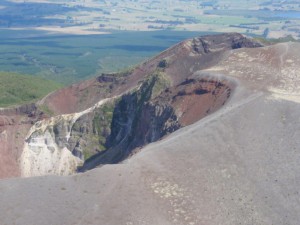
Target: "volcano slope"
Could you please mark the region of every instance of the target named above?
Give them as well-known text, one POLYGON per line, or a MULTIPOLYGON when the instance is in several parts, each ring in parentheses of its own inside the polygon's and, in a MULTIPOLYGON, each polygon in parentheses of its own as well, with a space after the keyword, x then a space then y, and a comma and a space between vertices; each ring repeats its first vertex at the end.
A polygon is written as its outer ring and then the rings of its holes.
MULTIPOLYGON (((182 80, 181 70, 173 70, 177 74, 171 81, 175 85, 170 85, 162 92, 149 98, 151 102, 140 108, 141 116, 152 110, 142 111, 156 102, 181 109, 172 115, 178 117, 169 123, 176 131, 155 142, 143 147, 139 152, 120 164, 107 165, 84 173, 65 177, 47 176, 22 179, 10 179, 0 181, 1 211, 1 224, 160 224, 164 225, 173 224, 229 224, 288 224, 297 225, 300 220, 299 175, 300 165, 299 134, 300 122, 299 87, 300 45, 296 43, 284 43, 271 46, 256 48, 223 49, 213 60, 208 60, 206 66, 193 70, 182 80), (197 94, 205 107, 211 99, 210 95, 218 96, 216 103, 203 111, 199 109, 197 94), (183 92, 182 85, 187 85, 183 92)), ((128 93, 120 99, 113 114, 130 111, 121 103, 127 99, 137 98, 134 91, 128 93)), ((158 63, 164 68, 164 72, 171 69, 172 60, 163 61, 159 58, 158 63)), ((139 91, 145 90, 154 78, 150 78, 140 84, 139 91)), ((134 136, 129 142, 139 146, 134 136)), ((102 155, 95 157, 95 166, 102 155)), ((237 34, 224 35, 231 38, 237 34)), ((115 154, 108 154, 106 149, 107 158, 115 154)), ((120 135, 124 140, 129 137, 120 135)), ((216 54, 212 51, 205 54, 216 54)))

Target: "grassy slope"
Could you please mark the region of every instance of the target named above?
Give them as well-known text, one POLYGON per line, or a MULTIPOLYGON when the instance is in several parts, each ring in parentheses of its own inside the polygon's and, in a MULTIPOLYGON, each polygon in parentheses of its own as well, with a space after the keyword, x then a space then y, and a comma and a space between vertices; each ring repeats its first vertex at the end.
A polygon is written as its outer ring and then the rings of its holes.
POLYGON ((55 82, 46 80, 44 79, 27 75, 23 75, 12 73, 4 72, 0 72, 0 107, 6 107, 19 104, 24 103, 30 102, 36 100, 61 87, 61 85, 55 82))

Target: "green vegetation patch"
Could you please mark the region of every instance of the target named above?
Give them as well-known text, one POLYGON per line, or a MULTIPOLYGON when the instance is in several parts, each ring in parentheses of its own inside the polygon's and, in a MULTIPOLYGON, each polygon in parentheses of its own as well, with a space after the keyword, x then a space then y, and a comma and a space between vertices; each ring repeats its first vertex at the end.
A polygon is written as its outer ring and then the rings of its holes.
POLYGON ((53 116, 54 114, 54 112, 46 105, 39 105, 38 107, 40 111, 41 111, 50 116, 53 116))
POLYGON ((110 135, 111 131, 111 125, 115 103, 114 101, 105 104, 99 108, 94 111, 92 115, 92 120, 87 119, 77 120, 72 129, 72 137, 76 142, 80 143, 80 147, 82 150, 83 155, 85 160, 102 151, 106 150, 106 138, 110 135))
POLYGON ((170 81, 166 76, 164 72, 159 72, 153 76, 156 82, 155 81, 153 88, 152 87, 151 99, 153 99, 158 96, 159 96, 161 92, 170 86, 170 81))
POLYGON ((28 75, 22 75, 13 73, 5 72, 0 72, 0 107, 6 107, 26 103, 34 101, 41 98, 51 92, 63 86, 53 81, 48 81, 48 80, 28 75))
POLYGON ((95 134, 98 138, 98 139, 100 146, 100 150, 105 150, 105 145, 106 139, 110 134, 111 133, 110 128, 113 116, 114 106, 115 108, 115 104, 114 102, 110 102, 102 106, 96 113, 93 119, 93 134, 95 134))

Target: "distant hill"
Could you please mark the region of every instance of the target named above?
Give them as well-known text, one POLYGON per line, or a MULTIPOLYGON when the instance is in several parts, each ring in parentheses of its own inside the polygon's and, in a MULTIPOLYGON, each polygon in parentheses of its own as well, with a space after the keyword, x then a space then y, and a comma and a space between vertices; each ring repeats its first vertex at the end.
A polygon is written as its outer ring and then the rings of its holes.
POLYGON ((22 75, 14 73, 4 72, 0 72, 0 107, 6 107, 23 103, 27 103, 36 100, 61 87, 62 85, 55 82, 40 78, 28 75, 22 75))

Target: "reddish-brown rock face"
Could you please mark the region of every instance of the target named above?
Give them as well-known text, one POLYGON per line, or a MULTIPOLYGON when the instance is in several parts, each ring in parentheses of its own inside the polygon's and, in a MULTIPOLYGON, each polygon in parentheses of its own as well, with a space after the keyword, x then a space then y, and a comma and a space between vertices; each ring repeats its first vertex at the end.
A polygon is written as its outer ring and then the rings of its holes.
POLYGON ((38 110, 34 104, 29 104, 18 107, 6 109, 2 109, 0 112, 0 178, 6 178, 11 177, 20 176, 19 159, 23 149, 24 141, 26 137, 28 131, 32 125, 32 124, 41 119, 44 118, 44 114, 38 110))
POLYGON ((169 99, 171 99, 170 103, 175 110, 177 112, 180 124, 183 126, 189 125, 197 121, 207 115, 215 111, 225 104, 230 95, 233 90, 234 85, 226 80, 221 81, 217 80, 199 79, 201 80, 189 79, 181 84, 167 91, 163 95, 167 95, 169 99))

